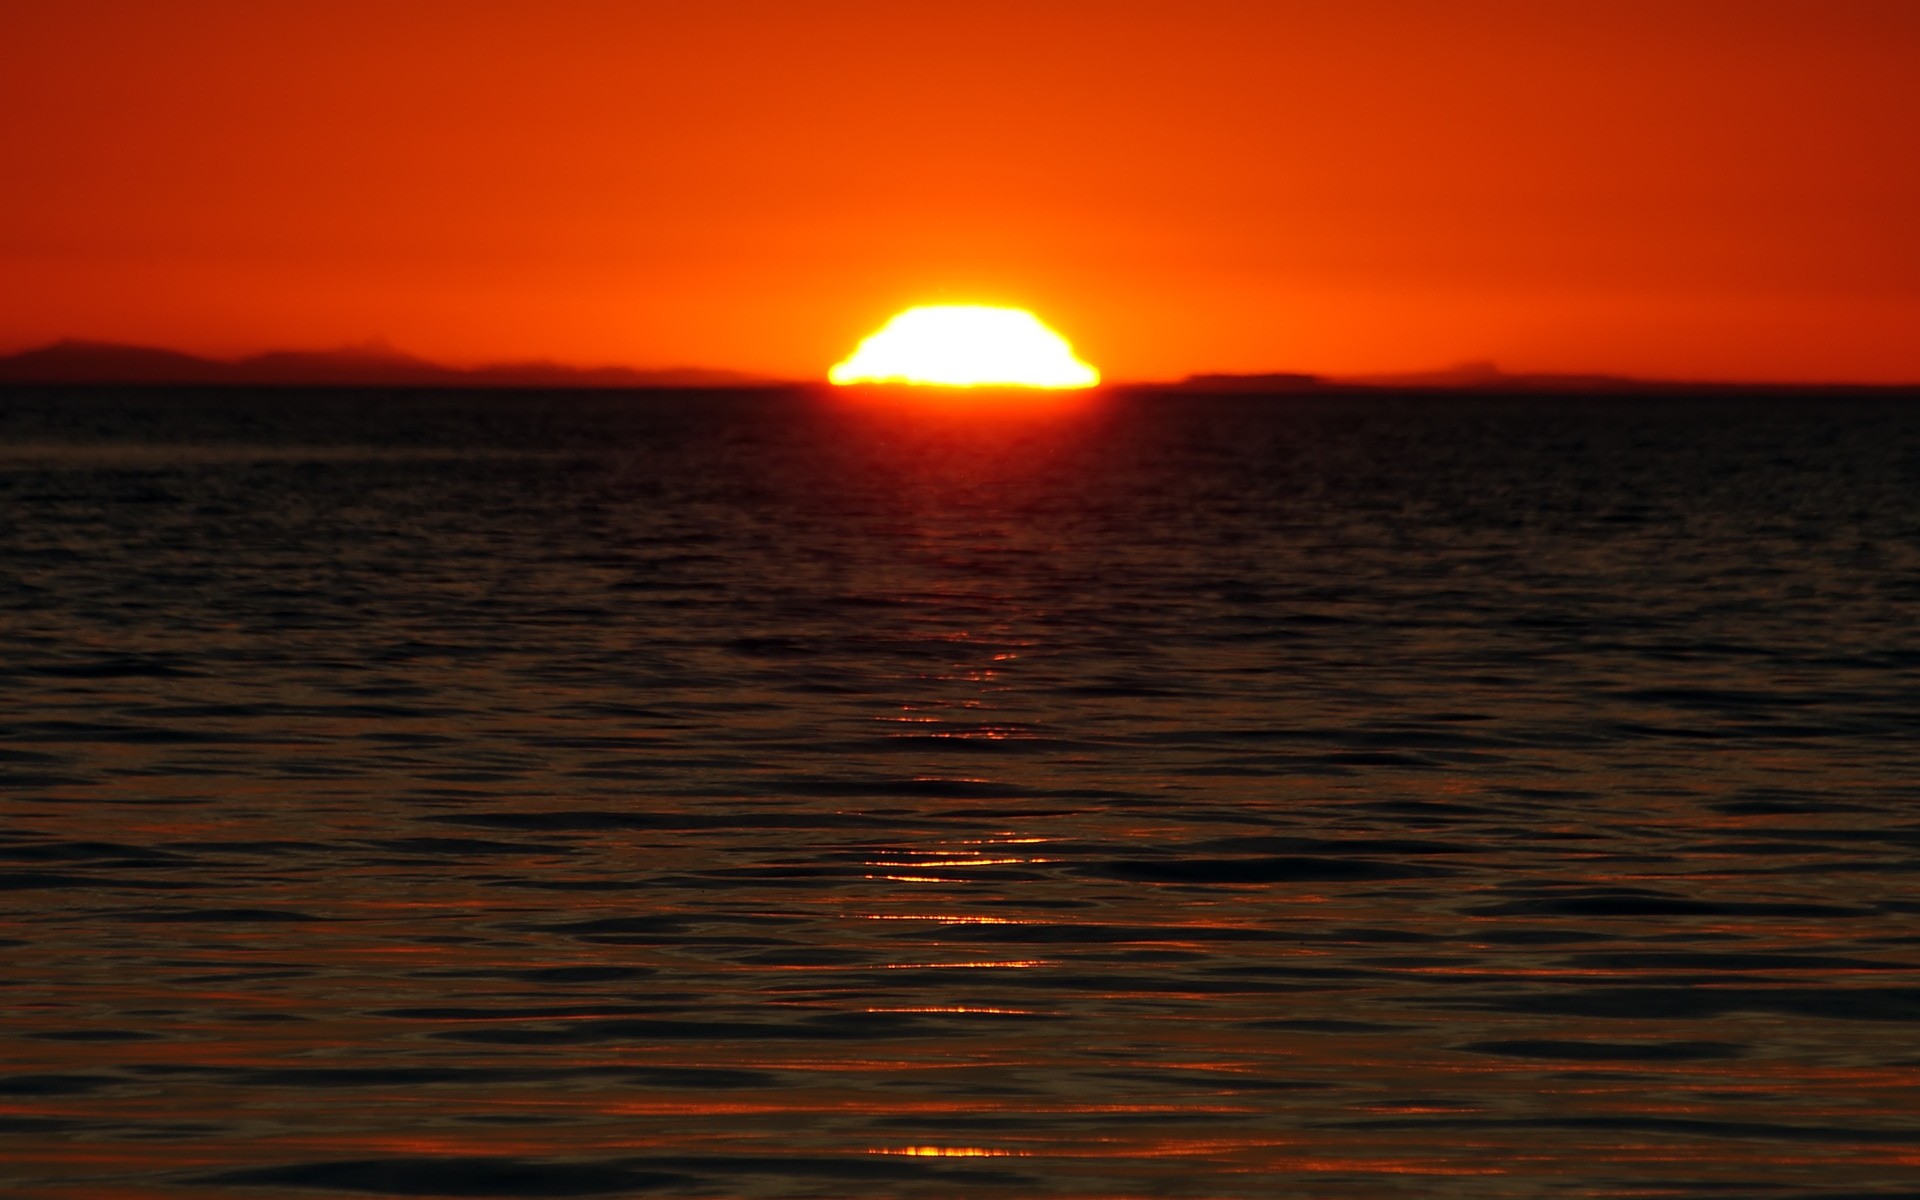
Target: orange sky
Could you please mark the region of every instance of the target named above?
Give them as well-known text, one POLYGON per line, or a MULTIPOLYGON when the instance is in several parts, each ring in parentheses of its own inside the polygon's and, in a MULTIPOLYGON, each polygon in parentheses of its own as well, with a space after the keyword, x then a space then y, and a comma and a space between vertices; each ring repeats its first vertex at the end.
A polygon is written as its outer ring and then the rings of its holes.
POLYGON ((727 366, 815 378, 895 310, 917 302, 977 301, 1034 307, 1112 378, 1163 378, 1210 370, 1384 371, 1490 357, 1513 369, 1609 370, 1686 377, 1920 381, 1920 4, 1912 0, 608 0, 167 0, 0 0, 0 349, 72 334, 223 352, 386 339, 451 362, 547 357, 592 363, 727 366))

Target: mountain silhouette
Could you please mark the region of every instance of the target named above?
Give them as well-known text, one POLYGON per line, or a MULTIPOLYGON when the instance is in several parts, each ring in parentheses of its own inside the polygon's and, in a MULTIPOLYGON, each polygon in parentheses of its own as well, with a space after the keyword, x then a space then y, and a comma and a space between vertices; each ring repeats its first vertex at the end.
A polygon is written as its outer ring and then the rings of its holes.
POLYGON ((1340 377, 1337 382, 1349 385, 1381 388, 1540 391, 1608 391, 1631 390, 1653 386, 1665 388, 1677 385, 1604 374, 1553 373, 1507 373, 1491 361, 1470 361, 1437 370, 1395 373, 1379 373, 1340 377))
POLYGON ((0 359, 0 379, 55 382, 213 382, 220 379, 227 365, 173 350, 81 340, 65 340, 0 359))
POLYGON ((1272 372, 1268 373, 1240 374, 1216 373, 1189 375, 1177 385, 1182 391, 1239 393, 1252 392, 1266 393, 1311 390, 1319 388, 1326 382, 1322 377, 1313 374, 1272 372))
POLYGON ((785 381, 739 372, 701 368, 637 369, 622 367, 581 367, 546 361, 498 364, 469 368, 451 367, 413 356, 380 342, 316 351, 275 350, 234 360, 206 358, 168 349, 80 339, 68 339, 0 358, 0 382, 68 384, 216 384, 270 386, 340 386, 572 388, 719 388, 768 386, 785 381))
POLYGON ((1332 376, 1280 373, 1190 375, 1175 384, 1157 386, 1185 393, 1236 393, 1279 394, 1299 392, 1349 394, 1385 391, 1535 395, 1582 394, 1691 394, 1746 393, 1827 395, 1915 393, 1916 385, 1800 382, 1680 381, 1596 373, 1506 372, 1490 361, 1471 361, 1436 370, 1332 376))

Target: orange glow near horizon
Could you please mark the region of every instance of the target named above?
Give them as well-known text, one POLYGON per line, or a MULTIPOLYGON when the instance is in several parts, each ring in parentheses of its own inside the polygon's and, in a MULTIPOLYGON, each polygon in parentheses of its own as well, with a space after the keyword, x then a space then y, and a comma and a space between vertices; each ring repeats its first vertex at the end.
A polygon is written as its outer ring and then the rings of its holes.
POLYGON ((903 5, 890 0, 733 0, 717 6, 485 0, 264 5, 246 0, 23 0, 8 7, 0 44, 0 155, 15 186, 0 188, 0 354, 75 336, 218 355, 387 342, 436 361, 726 368, 802 380, 906 305, 983 296, 1045 314, 1111 382, 1223 371, 1385 372, 1489 360, 1510 371, 1601 371, 1676 378, 1920 381, 1920 158, 1910 147, 1920 120, 1920 5, 1904 0, 1622 0, 1299 3, 1295 0, 999 0, 903 5))
POLYGON ((828 373, 836 386, 869 383, 967 388, 1008 387, 1062 390, 1092 387, 1100 381, 1099 371, 1077 357, 1067 341, 1026 310, 982 305, 919 306, 898 314, 828 373))

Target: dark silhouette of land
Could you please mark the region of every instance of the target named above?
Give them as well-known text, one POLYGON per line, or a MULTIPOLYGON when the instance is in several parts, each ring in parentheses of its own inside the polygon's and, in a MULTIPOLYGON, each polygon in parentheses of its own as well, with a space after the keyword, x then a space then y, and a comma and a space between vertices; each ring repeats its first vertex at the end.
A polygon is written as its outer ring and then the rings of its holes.
POLYGON ((1437 370, 1340 376, 1292 373, 1196 374, 1170 384, 1156 385, 1158 389, 1201 394, 1266 394, 1388 391, 1541 394, 1702 393, 1759 391, 1773 393, 1911 393, 1920 391, 1920 382, 1909 384, 1792 383, 1741 381, 1680 381, 1595 373, 1507 373, 1491 362, 1475 361, 1437 370))
POLYGON ((545 361, 497 364, 468 368, 446 366, 402 352, 380 343, 322 351, 272 351, 234 360, 206 358, 167 349, 71 339, 0 358, 0 383, 83 384, 213 384, 267 386, 359 386, 457 388, 705 388, 762 387, 785 381, 740 372, 695 368, 645 370, 621 367, 580 367, 545 361))
MULTIPOLYGON (((271 351, 237 359, 215 359, 162 348, 70 339, 0 358, 0 384, 103 385, 242 385, 246 386, 581 389, 715 389, 784 386, 802 382, 722 369, 583 367, 543 360, 456 368, 413 356, 380 342, 319 351, 271 351)), ((1433 371, 1340 376, 1290 372, 1193 374, 1175 382, 1116 383, 1119 388, 1190 394, 1284 395, 1390 391, 1540 394, 1703 393, 1745 391, 1810 394, 1920 392, 1920 384, 1840 384, 1662 380, 1603 374, 1505 372, 1490 362, 1470 362, 1433 371)))

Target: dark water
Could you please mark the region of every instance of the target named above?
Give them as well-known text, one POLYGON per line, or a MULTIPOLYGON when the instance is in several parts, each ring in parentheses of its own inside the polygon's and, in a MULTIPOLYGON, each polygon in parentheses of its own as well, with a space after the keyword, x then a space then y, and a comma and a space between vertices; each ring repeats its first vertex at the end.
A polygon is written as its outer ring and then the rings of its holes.
POLYGON ((1920 1189, 1920 404, 1857 400, 1111 398, 1016 415, 862 409, 812 395, 14 394, 0 397, 0 772, 7 788, 0 831, 0 1189, 19 1197, 524 1196, 1272 1197, 1893 1196, 1920 1189))

